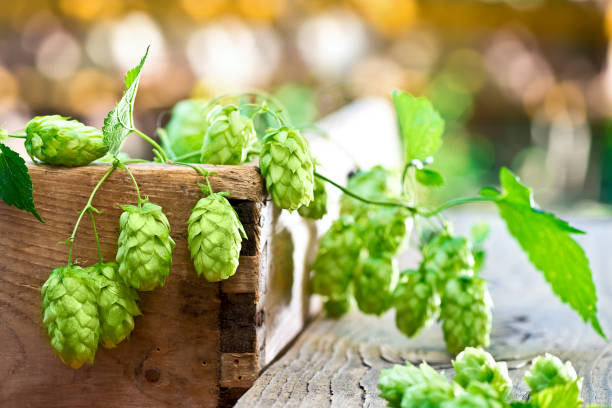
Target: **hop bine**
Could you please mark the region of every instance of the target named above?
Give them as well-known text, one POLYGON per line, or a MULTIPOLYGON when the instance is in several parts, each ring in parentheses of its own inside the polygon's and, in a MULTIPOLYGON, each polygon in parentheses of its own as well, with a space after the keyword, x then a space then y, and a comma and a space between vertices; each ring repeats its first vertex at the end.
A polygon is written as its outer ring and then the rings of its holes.
POLYGON ((172 252, 176 244, 170 236, 170 225, 160 206, 146 202, 141 207, 130 205, 121 206, 124 211, 119 219, 120 231, 118 242, 117 261, 119 265, 119 273, 130 286, 141 291, 149 291, 164 285, 166 279, 170 272, 172 261, 172 252))
POLYGON ((43 299, 42 311, 43 321, 49 335, 52 348, 64 363, 75 369, 79 368, 86 362, 93 364, 94 359, 98 344, 100 332, 100 322, 97 302, 98 290, 92 276, 80 267, 72 265, 54 269, 50 274, 41 291, 43 299))
POLYGON ((198 276, 204 275, 207 281, 215 282, 227 279, 235 273, 239 262, 242 238, 246 238, 246 233, 234 209, 222 193, 210 193, 209 186, 201 186, 206 197, 200 199, 193 209, 188 221, 188 244, 192 259, 198 276))
POLYGON ((102 132, 97 129, 58 115, 34 117, 26 126, 25 148, 32 159, 36 158, 48 164, 72 167, 86 165, 106 154, 108 150, 103 141, 102 132))
POLYGON ((127 286, 118 273, 118 265, 115 263, 100 263, 85 269, 91 276, 95 276, 99 288, 97 299, 101 330, 100 341, 105 348, 111 348, 115 347, 126 338, 129 338, 130 334, 134 328, 134 316, 142 315, 137 304, 138 296, 135 290, 127 286))
POLYGON ((309 205, 313 198, 314 183, 313 164, 308 143, 297 129, 286 126, 269 130, 265 137, 259 161, 262 176, 265 178, 267 188, 276 206, 291 211, 295 210, 304 205, 309 205))
POLYGON ((202 148, 201 163, 220 164, 239 164, 245 161, 250 147, 254 144, 257 139, 255 132, 253 123, 251 119, 241 114, 239 109, 233 105, 222 106, 218 105, 208 114, 207 119, 208 123, 210 124, 206 132, 202 148))

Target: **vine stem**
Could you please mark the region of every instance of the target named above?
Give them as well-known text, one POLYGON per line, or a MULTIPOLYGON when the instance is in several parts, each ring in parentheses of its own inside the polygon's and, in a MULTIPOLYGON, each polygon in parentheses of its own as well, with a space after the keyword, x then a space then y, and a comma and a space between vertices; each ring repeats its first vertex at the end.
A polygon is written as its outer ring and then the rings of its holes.
POLYGON ((117 162, 115 162, 105 173, 99 181, 92 191, 88 200, 86 204, 80 213, 78 217, 72 233, 68 240, 69 244, 68 266, 72 266, 72 257, 73 245, 77 230, 80 223, 85 213, 93 208, 92 206, 92 202, 95 195, 98 190, 103 183, 117 167, 117 162))
POLYGON ((94 214, 94 210, 90 207, 89 211, 91 218, 92 226, 95 239, 97 246, 99 261, 101 264, 103 261, 100 242, 95 223, 94 214))
POLYGON ((162 157, 164 163, 167 163, 169 160, 163 148, 155 141, 150 137, 144 133, 137 129, 133 128, 132 131, 148 142, 156 149, 157 149, 162 157))
POLYGON ((27 137, 28 136, 20 135, 7 135, 8 137, 13 138, 26 139, 27 137))
POLYGON ((465 204, 477 202, 495 202, 499 200, 494 197, 469 197, 465 198, 454 199, 449 201, 430 211, 419 211, 419 214, 425 217, 430 217, 436 215, 445 210, 453 207, 465 204))
POLYGON ((343 192, 348 195, 352 197, 365 203, 382 206, 402 207, 410 211, 413 215, 418 213, 418 208, 414 207, 401 202, 391 202, 370 200, 360 196, 354 193, 335 182, 315 171, 314 175, 319 178, 329 183, 343 192))
POLYGON ((195 157, 199 157, 201 154, 201 150, 197 150, 174 158, 175 163, 180 162, 186 159, 189 159, 195 157))
POLYGON ((143 201, 141 197, 139 187, 137 183, 133 174, 129 168, 122 163, 118 166, 126 171, 129 175, 135 187, 137 195, 138 201, 138 207, 140 208, 142 207, 142 203, 143 201))

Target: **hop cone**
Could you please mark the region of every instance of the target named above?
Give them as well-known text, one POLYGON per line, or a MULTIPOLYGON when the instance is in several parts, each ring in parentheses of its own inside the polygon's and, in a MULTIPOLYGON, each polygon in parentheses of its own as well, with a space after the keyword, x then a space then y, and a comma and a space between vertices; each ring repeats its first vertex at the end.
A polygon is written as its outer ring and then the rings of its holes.
POLYGON ((354 285, 355 291, 354 295, 358 306, 363 313, 379 315, 385 312, 391 306, 393 284, 396 279, 396 271, 391 258, 387 257, 376 258, 372 257, 367 257, 361 264, 355 276, 354 285))
POLYGON ((313 164, 308 143, 298 130, 290 127, 284 127, 273 129, 266 134, 259 162, 261 173, 266 181, 266 186, 271 195, 275 205, 286 210, 293 211, 304 205, 308 205, 313 199, 314 178, 313 173, 313 164))
POLYGON ((491 385, 487 383, 482 383, 474 382, 467 387, 466 392, 449 401, 442 403, 441 408, 508 408, 509 406, 505 401, 491 385))
POLYGON ((98 299, 98 308, 100 319, 100 341, 105 348, 112 348, 128 337, 134 328, 134 321, 133 317, 141 314, 136 302, 138 298, 136 291, 126 285, 118 272, 118 265, 115 263, 102 263, 85 269, 96 277, 99 288, 98 299))
POLYGON ((56 353, 64 363, 75 369, 79 368, 86 362, 92 364, 97 349, 100 331, 100 324, 97 303, 97 289, 91 282, 92 276, 88 275, 83 269, 77 266, 67 266, 54 269, 50 274, 41 291, 43 299, 42 311, 43 321, 49 335, 51 344, 56 353))
POLYGON ((420 370, 423 376, 423 380, 405 389, 401 404, 401 408, 439 408, 442 403, 452 400, 456 395, 453 388, 444 375, 438 373, 432 368, 425 363, 420 364, 420 370))
MULTIPOLYGON (((213 193, 200 199, 193 209, 188 221, 188 244, 194 266, 198 276, 204 275, 207 281, 212 282, 220 281, 228 278, 234 274, 238 266, 241 247, 242 238, 246 238, 246 233, 235 211, 225 197, 220 193, 213 193)), ((204 193, 208 194, 207 186, 204 193)))
POLYGON ((256 136, 252 120, 242 115, 237 107, 233 105, 222 106, 218 105, 208 115, 207 120, 210 124, 205 134, 201 157, 201 163, 220 164, 239 164, 245 161, 249 148, 256 141, 256 136))
POLYGON ((332 318, 338 318, 349 312, 351 308, 351 300, 349 296, 343 296, 338 298, 329 298, 324 301, 323 306, 326 316, 332 318))
MULTIPOLYGON (((391 172, 385 169, 381 166, 376 166, 367 171, 359 171, 350 177, 346 186, 348 190, 364 198, 377 200, 396 197, 397 193, 393 187, 395 184, 391 172)), ((340 210, 341 214, 349 214, 354 216, 357 220, 361 222, 366 220, 369 213, 380 209, 380 207, 362 202, 343 193, 340 199, 340 210)))
POLYGON ((378 387, 381 391, 381 397, 388 401, 390 407, 399 408, 403 399, 405 391, 409 388, 426 381, 426 379, 422 371, 410 363, 404 365, 395 365, 390 369, 383 369, 380 374, 378 382, 378 387))
POLYGON ((346 296, 350 284, 353 278, 360 250, 361 242, 354 220, 351 216, 343 216, 333 222, 328 231, 321 237, 317 254, 312 266, 313 273, 312 282, 313 292, 331 298, 340 298, 346 296))
POLYGON ((406 220, 409 215, 406 210, 400 207, 396 207, 388 208, 386 207, 377 209, 370 218, 367 219, 364 229, 365 240, 367 249, 371 255, 395 254, 404 240, 407 232, 406 224, 406 220))
POLYGON ((405 335, 411 337, 415 336, 433 320, 439 311, 439 297, 433 287, 424 278, 422 274, 417 271, 405 271, 402 275, 393 295, 393 305, 396 311, 395 320, 397 328, 405 335))
MULTIPOLYGON (((166 127, 166 138, 162 138, 163 147, 167 150, 173 152, 175 156, 179 157, 192 152, 201 151, 206 130, 208 126, 205 113, 207 105, 207 101, 200 99, 187 99, 177 103, 172 110, 171 117, 166 127)), ((180 161, 189 162, 198 162, 199 156, 183 159, 180 161)))
POLYGON ((327 212, 327 197, 328 199, 325 183, 322 179, 315 177, 314 182, 313 199, 308 205, 302 206, 298 209, 298 212, 302 217, 310 219, 321 219, 327 212))
POLYGON ((25 146, 29 155, 49 164, 73 167, 86 165, 106 154, 108 149, 103 142, 102 132, 97 129, 58 115, 34 117, 26 126, 26 133, 25 146))
POLYGON ((441 304, 441 314, 443 333, 447 348, 452 353, 457 354, 467 347, 488 347, 490 340, 490 334, 492 317, 491 313, 492 301, 485 281, 477 278, 462 277, 449 280, 445 288, 441 304))
POLYGON ((509 377, 506 363, 502 362, 496 363, 492 356, 485 351, 479 348, 467 347, 460 353, 453 362, 455 373, 454 381, 466 388, 473 383, 488 383, 500 396, 504 397, 508 395, 512 387, 512 382, 509 377))
POLYGON ((118 240, 118 249, 116 258, 119 265, 119 273, 127 283, 134 288, 143 291, 149 291, 164 285, 166 277, 169 275, 172 261, 172 254, 175 244, 170 235, 170 225, 160 206, 150 203, 144 203, 141 208, 131 205, 121 206, 124 211, 119 219, 120 233, 118 240))
POLYGON ((423 262, 424 268, 427 274, 427 278, 431 283, 436 285, 438 292, 442 292, 447 282, 450 278, 462 275, 473 275, 474 260, 470 243, 465 237, 453 237, 445 231, 434 238, 422 248, 423 262))
POLYGON ((547 353, 545 356, 539 356, 534 359, 531 367, 524 377, 525 382, 529 385, 532 394, 536 393, 546 388, 561 385, 566 385, 573 382, 577 379, 577 375, 572 365, 569 361, 563 364, 561 360, 557 357, 547 353))

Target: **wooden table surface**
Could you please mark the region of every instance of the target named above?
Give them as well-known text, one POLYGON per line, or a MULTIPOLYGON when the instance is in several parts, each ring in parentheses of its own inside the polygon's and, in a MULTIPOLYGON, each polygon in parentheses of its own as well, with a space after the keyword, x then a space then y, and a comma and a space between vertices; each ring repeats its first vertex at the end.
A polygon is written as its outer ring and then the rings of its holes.
MULTIPOLYGON (((355 312, 338 320, 318 318, 312 323, 282 357, 265 370, 250 390, 239 401, 236 407, 321 407, 330 405, 336 407, 384 407, 386 402, 378 397, 377 382, 380 370, 407 361, 417 364, 423 360, 452 377, 451 357, 445 350, 440 325, 436 324, 414 339, 405 338, 395 327, 392 311, 380 318, 355 312)), ((581 320, 572 310, 557 299, 539 272, 533 269, 518 246, 508 234, 504 225, 491 214, 477 215, 473 213, 454 213, 453 219, 458 233, 467 233, 471 224, 485 218, 493 229, 486 246, 488 255, 483 275, 490 281, 490 288, 495 305, 491 346, 489 350, 497 360, 507 361, 514 384, 513 396, 526 400, 528 389, 521 380, 531 358, 548 351, 565 360, 570 360, 584 381, 582 395, 585 402, 610 405, 612 401, 612 348, 581 320)), ((589 233, 576 239, 584 246, 590 259, 599 298, 600 321, 608 336, 612 336, 612 279, 610 275, 612 255, 612 219, 575 219, 573 224, 589 233)), ((401 261, 404 265, 414 261, 414 256, 404 255, 401 261)))

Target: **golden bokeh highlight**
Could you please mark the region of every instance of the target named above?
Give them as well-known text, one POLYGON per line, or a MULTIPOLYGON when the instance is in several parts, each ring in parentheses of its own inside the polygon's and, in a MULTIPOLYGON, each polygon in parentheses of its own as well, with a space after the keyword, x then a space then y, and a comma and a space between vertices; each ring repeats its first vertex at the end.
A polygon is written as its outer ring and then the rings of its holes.
POLYGON ((352 0, 353 3, 360 12, 378 31, 387 36, 397 36, 405 32, 414 25, 418 17, 418 6, 416 1, 412 0, 352 0))

